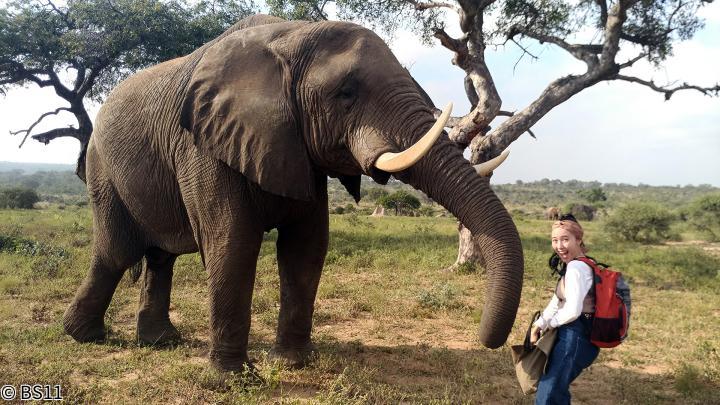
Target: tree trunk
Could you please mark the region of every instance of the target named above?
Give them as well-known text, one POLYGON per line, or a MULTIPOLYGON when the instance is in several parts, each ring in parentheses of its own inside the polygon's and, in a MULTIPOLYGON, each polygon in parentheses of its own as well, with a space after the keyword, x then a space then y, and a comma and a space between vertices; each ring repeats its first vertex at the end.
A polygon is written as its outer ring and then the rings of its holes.
POLYGON ((462 223, 458 222, 458 233, 459 237, 458 248, 458 255, 455 263, 446 270, 451 271, 456 271, 462 267, 467 266, 471 266, 476 270, 480 272, 484 272, 486 268, 486 263, 482 254, 476 238, 474 238, 469 229, 466 228, 462 223))

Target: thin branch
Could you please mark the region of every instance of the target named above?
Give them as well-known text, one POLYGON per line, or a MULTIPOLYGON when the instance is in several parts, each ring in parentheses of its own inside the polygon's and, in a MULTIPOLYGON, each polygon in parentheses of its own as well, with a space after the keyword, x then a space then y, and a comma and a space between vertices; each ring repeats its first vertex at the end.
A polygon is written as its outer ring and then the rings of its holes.
POLYGON ((516 62, 513 67, 513 71, 514 73, 517 66, 525 55, 527 54, 528 55, 532 58, 536 60, 540 59, 539 58, 531 53, 524 47, 518 42, 513 39, 511 41, 515 43, 523 52, 520 56, 516 62))
POLYGON ((571 44, 558 37, 535 32, 527 27, 516 24, 509 29, 508 38, 511 39, 520 34, 534 39, 542 44, 547 42, 556 45, 571 54, 576 58, 585 62, 590 67, 594 66, 598 64, 597 54, 602 53, 602 46, 591 44, 571 44))
POLYGON ((68 13, 61 10, 50 0, 48 0, 48 2, 47 6, 50 6, 62 19, 66 24, 67 28, 75 28, 75 26, 70 20, 68 17, 68 13))
POLYGON ((25 135, 19 146, 20 149, 24 144, 27 138, 31 132, 42 120, 48 116, 52 115, 56 115, 62 111, 66 111, 71 112, 71 109, 68 107, 60 107, 53 111, 42 114, 28 129, 16 131, 9 131, 10 135, 17 135, 21 133, 25 133, 25 135))
POLYGON ((619 69, 630 67, 635 63, 641 59, 642 59, 648 55, 647 53, 642 53, 624 63, 618 65, 619 69))
POLYGON ((618 75, 611 79, 625 81, 640 84, 650 88, 655 91, 662 93, 664 93, 664 97, 666 101, 669 100, 676 91, 687 90, 696 90, 707 96, 718 96, 720 93, 720 84, 710 87, 702 87, 685 83, 683 85, 672 88, 669 88, 656 85, 653 81, 648 81, 631 76, 618 75))

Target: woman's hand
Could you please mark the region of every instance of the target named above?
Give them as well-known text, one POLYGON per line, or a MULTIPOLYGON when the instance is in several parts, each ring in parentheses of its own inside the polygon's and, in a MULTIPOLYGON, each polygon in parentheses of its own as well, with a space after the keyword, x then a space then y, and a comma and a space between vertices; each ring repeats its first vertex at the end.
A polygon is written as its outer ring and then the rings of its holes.
POLYGON ((537 326, 533 326, 531 329, 530 338, 530 344, 535 345, 539 339, 541 334, 541 328, 537 326))

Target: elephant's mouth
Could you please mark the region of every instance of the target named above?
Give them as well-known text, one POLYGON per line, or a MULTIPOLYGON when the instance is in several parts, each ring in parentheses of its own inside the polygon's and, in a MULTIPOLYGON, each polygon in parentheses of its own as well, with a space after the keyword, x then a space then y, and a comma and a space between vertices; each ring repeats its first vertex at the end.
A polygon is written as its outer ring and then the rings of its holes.
POLYGON ((441 135, 452 110, 452 101, 445 108, 440 116, 426 134, 420 138, 417 142, 405 150, 397 153, 393 152, 385 152, 376 159, 374 165, 376 168, 389 173, 395 173, 407 169, 429 152, 435 142, 441 135))
MULTIPOLYGON (((451 101, 444 109, 432 127, 413 145, 401 152, 385 152, 380 154, 374 161, 370 174, 373 179, 380 184, 386 184, 391 174, 404 170, 410 167, 428 153, 442 133, 451 113, 453 105, 451 101)), ((498 156, 488 161, 474 166, 477 173, 485 178, 506 159, 510 150, 505 150, 498 156)))

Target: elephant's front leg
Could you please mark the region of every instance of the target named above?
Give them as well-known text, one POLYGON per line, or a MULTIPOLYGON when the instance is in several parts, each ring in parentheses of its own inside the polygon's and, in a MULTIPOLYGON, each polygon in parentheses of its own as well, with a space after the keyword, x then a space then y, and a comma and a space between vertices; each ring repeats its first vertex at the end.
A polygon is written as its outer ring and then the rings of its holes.
POLYGON ((244 232, 240 235, 205 238, 203 253, 209 281, 211 337, 210 361, 213 367, 225 371, 242 371, 245 365, 251 365, 247 354, 248 338, 251 320, 251 302, 256 270, 256 263, 262 241, 262 231, 258 232, 244 232))
POLYGON ((302 367, 307 363, 314 349, 311 339, 312 319, 316 294, 328 244, 328 219, 327 208, 317 210, 317 214, 300 223, 279 229, 277 248, 280 277, 281 300, 276 341, 270 356, 281 360, 291 367, 302 367))

